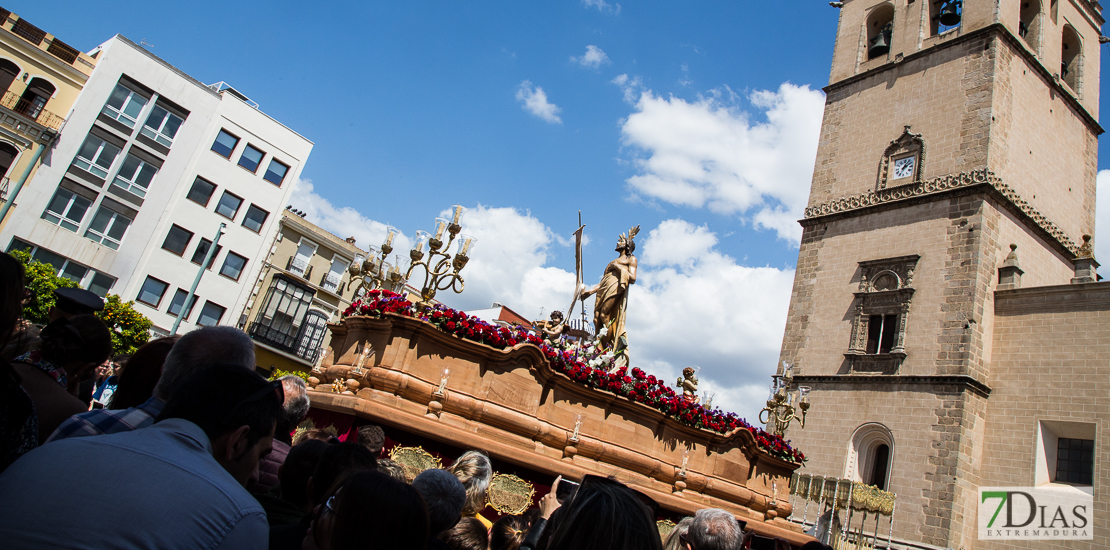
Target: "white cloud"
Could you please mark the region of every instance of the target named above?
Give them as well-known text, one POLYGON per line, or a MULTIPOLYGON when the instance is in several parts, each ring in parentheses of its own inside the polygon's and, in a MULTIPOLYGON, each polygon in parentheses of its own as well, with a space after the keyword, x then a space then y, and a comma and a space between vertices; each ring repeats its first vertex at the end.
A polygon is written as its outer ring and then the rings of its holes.
POLYGON ((625 102, 635 105, 639 94, 643 86, 641 76, 630 77, 626 74, 621 74, 614 78, 611 82, 621 88, 625 102))
POLYGON ((588 45, 584 54, 578 58, 573 56, 569 59, 585 67, 597 70, 603 64, 611 64, 610 60, 603 50, 594 45, 588 45))
POLYGON ((620 13, 621 9, 621 5, 618 3, 609 4, 603 0, 583 0, 582 4, 588 8, 595 8, 602 13, 611 13, 615 15, 620 13))
POLYGON ((561 109, 557 106, 549 102, 546 94, 542 88, 538 86, 534 86, 529 80, 525 80, 520 85, 516 93, 516 99, 521 102, 523 108, 530 113, 551 124, 561 124, 562 122, 558 114, 561 109))
MULTIPOLYGON (((1110 170, 1098 171, 1096 183, 1096 223, 1094 239, 1095 253, 1095 258, 1100 259, 1106 266, 1110 266, 1110 170)), ((1104 277, 1109 275, 1110 267, 1103 267, 1098 270, 1104 277)))
MULTIPOLYGON (((336 207, 326 199, 314 192, 314 185, 310 179, 301 179, 296 182, 290 201, 293 208, 306 212, 306 220, 342 238, 354 237, 359 248, 366 250, 372 246, 377 248, 384 242, 386 233, 386 224, 367 218, 351 207, 336 207)), ((404 235, 398 235, 394 242, 394 249, 404 251, 411 247, 411 241, 404 235)))
POLYGON ((612 81, 623 90, 626 100, 634 99, 635 111, 622 123, 622 141, 633 150, 633 162, 639 173, 627 180, 629 188, 637 194, 692 208, 707 208, 716 213, 746 216, 757 227, 774 230, 779 237, 796 245, 800 242, 801 229, 796 222, 802 215, 808 196, 816 153, 824 102, 823 92, 785 83, 776 91, 756 91, 749 95, 748 101, 765 115, 766 121, 752 120, 752 116, 739 108, 739 97, 726 87, 692 102, 673 97, 664 98, 644 89, 640 80, 621 75, 612 81))

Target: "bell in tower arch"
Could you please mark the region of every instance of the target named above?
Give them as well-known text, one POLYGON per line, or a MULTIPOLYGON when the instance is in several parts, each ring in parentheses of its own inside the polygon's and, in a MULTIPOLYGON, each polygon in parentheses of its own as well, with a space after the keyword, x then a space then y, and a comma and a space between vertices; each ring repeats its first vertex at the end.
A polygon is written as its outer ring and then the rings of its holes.
POLYGON ((948 0, 941 8, 939 15, 939 22, 946 27, 953 27, 959 25, 961 19, 961 15, 959 9, 961 3, 960 0, 948 0))
POLYGON ((888 23, 872 40, 868 53, 868 59, 873 59, 877 57, 885 55, 889 52, 890 46, 890 41, 892 29, 892 25, 888 23))

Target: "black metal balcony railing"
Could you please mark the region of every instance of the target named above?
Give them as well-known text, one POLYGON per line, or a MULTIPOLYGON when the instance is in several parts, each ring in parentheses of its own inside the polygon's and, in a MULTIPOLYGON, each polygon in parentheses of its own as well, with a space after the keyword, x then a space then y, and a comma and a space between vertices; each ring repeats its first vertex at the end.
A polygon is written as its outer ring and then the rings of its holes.
POLYGON ((290 334, 261 322, 252 322, 250 326, 248 332, 252 339, 278 349, 298 356, 310 362, 315 362, 319 352, 318 348, 309 349, 305 346, 299 346, 300 334, 290 334))
POLYGON ((73 64, 79 56, 79 52, 74 48, 55 38, 51 42, 47 49, 47 52, 52 54, 56 57, 70 64, 73 64))
POLYGON ((52 130, 58 130, 61 126, 65 119, 41 107, 37 102, 32 99, 22 97, 12 92, 6 92, 0 100, 0 106, 28 118, 45 127, 52 130))

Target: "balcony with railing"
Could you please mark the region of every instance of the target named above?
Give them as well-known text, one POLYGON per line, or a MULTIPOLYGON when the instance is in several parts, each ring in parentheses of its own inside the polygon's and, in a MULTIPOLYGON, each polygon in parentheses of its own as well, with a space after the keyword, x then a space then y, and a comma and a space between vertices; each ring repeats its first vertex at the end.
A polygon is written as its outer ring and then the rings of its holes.
POLYGON ((23 97, 13 92, 5 92, 0 101, 0 106, 33 122, 40 125, 49 130, 58 130, 61 126, 65 119, 48 110, 34 97, 23 97))

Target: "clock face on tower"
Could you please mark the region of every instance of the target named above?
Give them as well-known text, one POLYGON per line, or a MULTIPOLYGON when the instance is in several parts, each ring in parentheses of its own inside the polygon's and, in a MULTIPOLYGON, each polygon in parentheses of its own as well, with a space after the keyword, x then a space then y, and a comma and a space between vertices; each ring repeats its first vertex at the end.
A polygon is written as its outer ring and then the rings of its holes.
POLYGON ((894 167, 891 179, 900 179, 910 177, 914 174, 916 156, 909 156, 894 161, 894 167))

